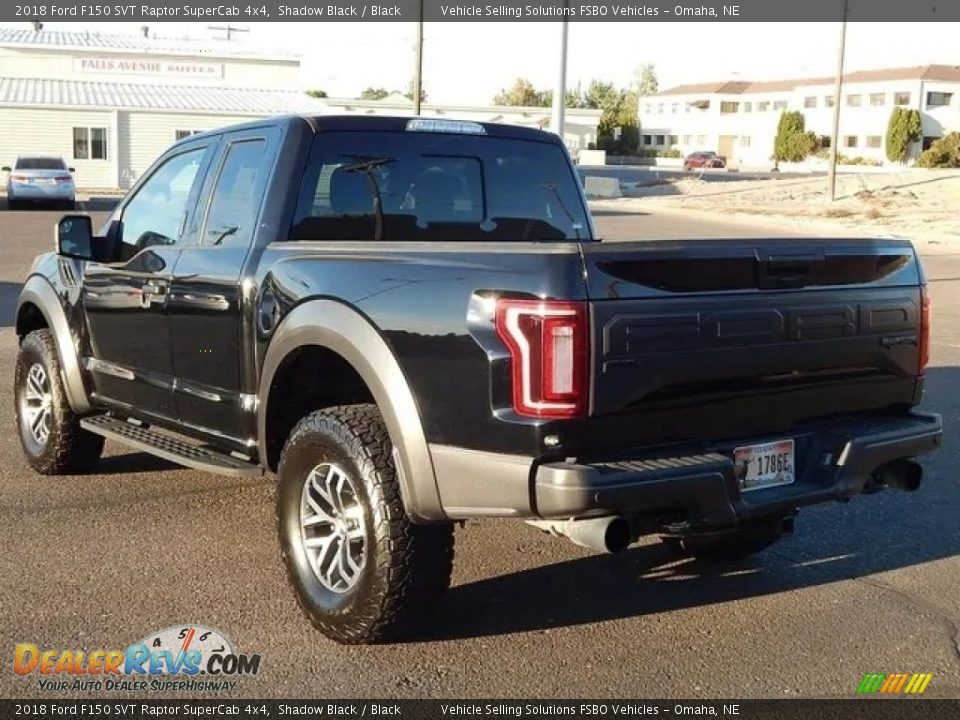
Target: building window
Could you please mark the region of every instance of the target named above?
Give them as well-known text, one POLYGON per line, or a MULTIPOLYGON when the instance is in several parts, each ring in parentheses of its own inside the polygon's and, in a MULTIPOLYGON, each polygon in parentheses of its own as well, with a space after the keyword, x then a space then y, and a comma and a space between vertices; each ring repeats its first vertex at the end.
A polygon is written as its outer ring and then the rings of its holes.
POLYGON ((751 147, 751 138, 748 136, 740 136, 740 143, 741 147, 751 147))
POLYGON ((644 135, 643 136, 643 145, 648 146, 652 145, 652 135, 646 134, 644 135))
POLYGON ((844 137, 844 146, 848 148, 854 148, 858 147, 858 136, 851 136, 849 135, 844 137))
POLYGON ((107 159, 106 134, 106 127, 73 127, 73 159, 107 159))
POLYGON ((748 113, 752 112, 752 102, 744 102, 743 105, 743 112, 748 113))
POLYGON ((911 92, 896 92, 894 95, 894 104, 900 106, 909 105, 911 100, 911 92))
POLYGON ((866 136, 866 146, 869 148, 880 148, 882 145, 882 140, 881 136, 866 136))
POLYGON ((783 100, 779 101, 774 101, 773 106, 774 111, 782 111, 787 109, 787 101, 783 100))
POLYGON ((942 138, 939 136, 924 136, 922 140, 922 150, 929 150, 934 142, 942 138))
POLYGON ((679 139, 677 135, 670 135, 669 138, 669 144, 672 146, 678 145, 679 139))
POLYGON ((739 102, 725 101, 721 102, 720 109, 721 114, 730 114, 738 112, 739 102))
POLYGON ((951 104, 952 97, 953 93, 941 92, 927 92, 926 106, 931 107, 947 106, 951 104))
POLYGON ((758 112, 764 112, 768 111, 769 107, 769 102, 765 101, 757 102, 757 108, 758 112))
POLYGON ((671 113, 673 114, 677 114, 678 112, 679 107, 679 103, 673 103, 671 107, 671 113))
POLYGON ((809 96, 804 98, 804 108, 817 108, 817 96, 809 96))
POLYGON ((825 149, 829 149, 831 146, 832 140, 830 136, 826 135, 819 136, 819 144, 820 148, 825 149))
POLYGON ((858 94, 852 94, 846 96, 846 102, 847 106, 852 107, 857 107, 861 106, 861 96, 858 94))
POLYGON ((200 130, 175 130, 175 139, 178 141, 199 133, 204 132, 200 130))
POLYGON ((665 136, 663 135, 656 135, 655 137, 656 145, 661 146, 665 145, 665 136))
POLYGON ((692 140, 692 136, 688 135, 684 135, 686 136, 683 136, 683 141, 685 146, 689 146, 690 145, 692 140))
POLYGON ((697 137, 697 142, 698 146, 704 146, 706 142, 706 136, 702 135, 701 135, 697 137))
POLYGON ((885 93, 870 93, 869 96, 869 104, 872 106, 883 106, 885 103, 885 93))
POLYGON ((835 103, 835 96, 824 96, 824 107, 828 108, 832 108, 835 103))
POLYGON ((651 114, 653 106, 649 103, 646 103, 644 107, 644 112, 647 114, 651 114))
POLYGON ((660 103, 657 107, 657 113, 661 115, 664 113, 664 104, 660 103))

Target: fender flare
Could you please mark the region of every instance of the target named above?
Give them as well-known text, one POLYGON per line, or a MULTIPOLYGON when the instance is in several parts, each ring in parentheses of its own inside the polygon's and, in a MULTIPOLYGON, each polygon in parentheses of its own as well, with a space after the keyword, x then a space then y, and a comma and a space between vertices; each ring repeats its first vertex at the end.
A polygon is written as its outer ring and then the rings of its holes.
POLYGON ((84 382, 79 361, 77 344, 59 297, 51 283, 42 275, 32 275, 26 282, 21 290, 18 302, 16 316, 18 321, 23 306, 28 303, 32 304, 40 310, 53 334, 58 351, 61 367, 61 377, 71 409, 78 414, 87 413, 92 409, 84 382))
POLYGON ((447 519, 442 507, 433 464, 416 401, 399 364, 391 349, 378 331, 364 315, 340 302, 327 299, 316 299, 299 304, 284 319, 276 330, 265 355, 260 378, 260 395, 257 414, 257 426, 260 458, 267 458, 266 433, 267 412, 275 374, 290 353, 304 346, 320 346, 337 353, 356 370, 371 392, 384 419, 394 450, 394 456, 404 507, 412 518, 422 521, 443 521, 447 519))

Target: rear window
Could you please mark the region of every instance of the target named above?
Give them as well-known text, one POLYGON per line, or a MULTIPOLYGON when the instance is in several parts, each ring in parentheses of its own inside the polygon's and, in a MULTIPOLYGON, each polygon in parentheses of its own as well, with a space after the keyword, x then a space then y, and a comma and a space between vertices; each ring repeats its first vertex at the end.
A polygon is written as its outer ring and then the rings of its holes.
POLYGON ((15 169, 20 170, 63 170, 67 168, 61 159, 53 158, 18 158, 15 169))
POLYGON ((554 241, 588 239, 588 225, 577 180, 562 148, 554 143, 470 135, 412 132, 325 132, 316 137, 301 190, 291 234, 291 240, 488 241, 554 241))

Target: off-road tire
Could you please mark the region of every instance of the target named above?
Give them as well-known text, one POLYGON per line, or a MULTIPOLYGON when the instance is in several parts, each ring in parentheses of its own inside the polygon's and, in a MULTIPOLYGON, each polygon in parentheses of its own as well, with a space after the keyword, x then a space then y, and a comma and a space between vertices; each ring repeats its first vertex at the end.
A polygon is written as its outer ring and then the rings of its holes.
POLYGON ((783 518, 762 518, 745 524, 733 530, 712 534, 676 536, 665 539, 668 543, 682 552, 699 560, 707 562, 730 562, 742 559, 762 551, 774 544, 783 536, 783 518))
POLYGON ((405 512, 391 452, 392 447, 383 419, 375 405, 363 404, 331 407, 309 414, 296 425, 284 446, 279 464, 276 515, 282 558, 300 606, 314 627, 331 639, 344 644, 370 644, 410 636, 441 594, 449 587, 454 551, 454 537, 452 524, 419 525, 412 522, 405 512), (335 463, 352 476, 357 502, 363 509, 367 557, 355 586, 337 594, 321 583, 311 567, 302 543, 300 510, 304 485, 310 472, 321 463, 335 463))
POLYGON ((104 437, 88 432, 80 427, 80 417, 74 413, 69 404, 63 384, 61 365, 52 331, 45 328, 28 333, 21 342, 15 368, 14 390, 17 427, 22 449, 29 464, 33 470, 42 475, 59 475, 80 474, 90 471, 98 461, 102 453, 104 442, 104 437), (26 390, 25 385, 30 368, 37 363, 45 370, 50 392, 50 410, 49 433, 45 442, 41 443, 35 440, 21 418, 22 410, 21 396, 26 390))

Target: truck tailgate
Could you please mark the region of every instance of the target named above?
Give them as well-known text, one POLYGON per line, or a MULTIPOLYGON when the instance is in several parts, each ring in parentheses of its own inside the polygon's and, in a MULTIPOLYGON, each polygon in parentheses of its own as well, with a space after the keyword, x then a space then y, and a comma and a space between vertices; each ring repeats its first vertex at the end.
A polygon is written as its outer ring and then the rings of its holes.
POLYGON ((623 444, 633 434, 645 444, 776 433, 813 418, 913 404, 917 386, 922 275, 912 247, 906 240, 644 242, 583 244, 593 334, 592 445, 623 444))

